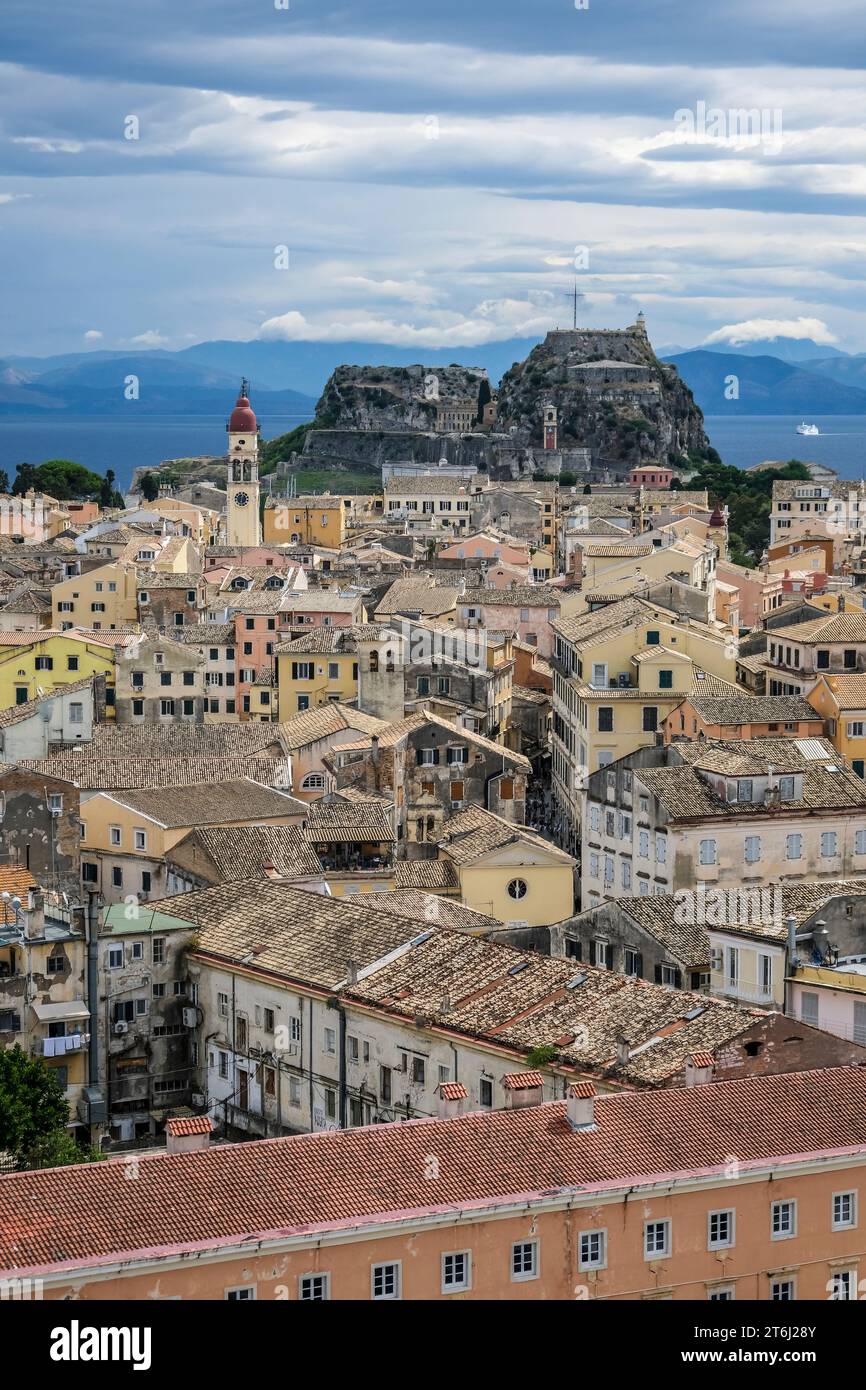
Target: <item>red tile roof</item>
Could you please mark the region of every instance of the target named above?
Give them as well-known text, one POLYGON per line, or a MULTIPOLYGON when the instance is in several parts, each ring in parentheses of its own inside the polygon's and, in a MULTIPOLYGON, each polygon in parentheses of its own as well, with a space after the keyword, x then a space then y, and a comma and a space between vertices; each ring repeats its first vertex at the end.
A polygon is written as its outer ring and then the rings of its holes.
POLYGON ((693 1066, 697 1068, 715 1068, 715 1059, 713 1053, 708 1051, 695 1051, 687 1061, 693 1066))
POLYGON ((462 1083, 456 1082, 440 1084, 439 1089, 441 1097, 447 1100, 459 1100, 467 1098, 468 1094, 466 1087, 462 1083))
POLYGON ((596 1096, 596 1089, 592 1082, 586 1081, 571 1084, 568 1089, 568 1095, 577 1098, 588 1099, 596 1096))
POLYGON ((526 1071, 524 1072, 507 1074, 503 1079, 503 1085, 510 1090, 529 1089, 543 1086, 543 1077, 539 1071, 526 1071))
POLYGON ((137 1182, 125 1179, 126 1159, 0 1176, 0 1276, 59 1265, 72 1269, 134 1257, 151 1258, 184 1251, 247 1246, 252 1239, 364 1227, 371 1216, 380 1222, 449 1211, 455 1216, 502 1202, 548 1199, 553 1192, 593 1194, 688 1174, 724 1175, 731 1153, 736 1153, 741 1171, 817 1154, 848 1153, 866 1158, 866 1068, 848 1067, 718 1082, 707 1086, 605 1094, 595 1101, 595 1129, 571 1130, 565 1102, 360 1128, 139 1157, 137 1182), (438 1158, 438 1179, 425 1178, 431 1154, 438 1158))
POLYGON ((202 1116, 170 1118, 166 1123, 166 1131, 173 1137, 180 1137, 199 1134, 210 1134, 214 1127, 208 1115, 202 1116))
POLYGON ((444 1101, 464 1101, 469 1093, 464 1086, 463 1081, 442 1081, 441 1087, 439 1087, 439 1093, 444 1101))

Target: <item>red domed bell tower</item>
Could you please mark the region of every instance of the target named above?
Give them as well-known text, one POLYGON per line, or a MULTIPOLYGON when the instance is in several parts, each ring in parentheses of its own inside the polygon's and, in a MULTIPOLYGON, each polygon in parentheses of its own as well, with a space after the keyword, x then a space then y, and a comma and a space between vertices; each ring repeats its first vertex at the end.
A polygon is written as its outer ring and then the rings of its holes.
POLYGON ((228 545, 253 546, 261 545, 261 533, 259 500, 260 488, 258 473, 258 442, 259 426, 248 396, 249 384, 245 378, 241 383, 240 394, 227 424, 228 444, 227 510, 226 517, 226 541, 228 545))

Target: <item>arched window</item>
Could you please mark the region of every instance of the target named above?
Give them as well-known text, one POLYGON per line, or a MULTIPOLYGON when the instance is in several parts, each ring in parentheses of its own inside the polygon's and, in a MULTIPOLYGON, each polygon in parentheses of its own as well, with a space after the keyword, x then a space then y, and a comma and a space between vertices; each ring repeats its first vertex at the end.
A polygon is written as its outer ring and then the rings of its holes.
POLYGON ((319 773, 309 773, 303 780, 301 786, 303 790, 321 790, 325 788, 326 784, 324 775, 319 773))
POLYGON ((379 655, 377 651, 373 650, 370 654, 369 668, 371 672, 379 672, 379 655))

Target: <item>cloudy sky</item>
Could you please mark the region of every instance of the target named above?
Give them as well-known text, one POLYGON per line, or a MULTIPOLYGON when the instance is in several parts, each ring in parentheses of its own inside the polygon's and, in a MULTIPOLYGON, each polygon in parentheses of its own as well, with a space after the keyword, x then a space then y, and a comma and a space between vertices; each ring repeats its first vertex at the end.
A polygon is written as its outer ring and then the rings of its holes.
POLYGON ((317 0, 3 0, 0 58, 0 243, 5 267, 0 355, 139 346, 181 347, 208 338, 360 339, 410 346, 464 346, 541 333, 571 317, 566 294, 577 276, 583 322, 625 325, 643 307, 656 345, 693 344, 715 337, 812 336, 850 350, 866 350, 866 134, 863 111, 866 4, 861 0, 527 0, 356 0, 352 5, 317 0))

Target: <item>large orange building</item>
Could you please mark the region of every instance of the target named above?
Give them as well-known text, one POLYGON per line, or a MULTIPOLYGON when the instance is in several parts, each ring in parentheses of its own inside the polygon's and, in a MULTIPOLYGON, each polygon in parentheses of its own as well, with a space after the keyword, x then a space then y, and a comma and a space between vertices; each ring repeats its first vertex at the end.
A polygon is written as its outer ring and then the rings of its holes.
MULTIPOLYGON (((695 1054, 685 1089, 595 1095, 591 1082, 576 1083, 566 1101, 533 1105, 532 1075, 512 1078, 512 1109, 458 1115, 465 1088, 454 1081, 441 1086, 443 1118, 105 1161, 91 1165, 13 1174, 0 1179, 0 1279, 39 1279, 46 1299, 338 1300, 545 1299, 805 1300, 856 1299, 866 1256, 860 1201, 866 1187, 866 1070, 845 1068, 713 1083, 711 1054, 695 1054)), ((207 1144, 206 1122, 193 1142, 207 1144)))

